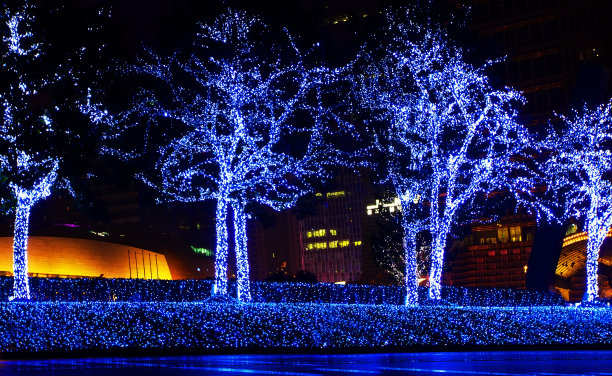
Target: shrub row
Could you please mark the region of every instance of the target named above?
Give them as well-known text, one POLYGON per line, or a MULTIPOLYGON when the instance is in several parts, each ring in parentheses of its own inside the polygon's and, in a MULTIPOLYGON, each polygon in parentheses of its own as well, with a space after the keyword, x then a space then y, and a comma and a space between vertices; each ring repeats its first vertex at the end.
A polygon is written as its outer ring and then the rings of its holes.
POLYGON ((90 302, 84 303, 41 302, 37 303, 0 303, 0 353, 60 352, 105 350, 152 351, 190 351, 205 352, 209 350, 304 349, 319 349, 410 348, 416 346, 444 347, 449 346, 558 345, 610 345, 612 341, 612 310, 603 308, 539 307, 488 308, 478 307, 451 308, 439 307, 409 307, 390 305, 281 304, 259 303, 248 304, 168 302, 139 303, 123 302, 90 302))
MULTIPOLYGON (((92 301, 132 301, 181 302, 204 301, 210 298, 213 282, 209 280, 154 280, 132 279, 82 278, 73 279, 55 278, 35 278, 30 278, 31 298, 36 301, 69 301, 73 302, 92 301)), ((340 285, 331 284, 279 283, 252 282, 251 287, 253 301, 264 303, 331 303, 354 304, 389 304, 400 305, 404 303, 405 291, 401 286, 340 285)), ((540 306, 563 305, 564 301, 559 295, 538 291, 502 289, 488 289, 444 287, 442 292, 443 300, 462 306, 540 306)), ((0 277, 0 298, 6 301, 11 294, 12 284, 12 277, 0 277)), ((420 288, 419 293, 422 302, 427 298, 427 288, 420 288)), ((230 281, 229 288, 230 295, 236 296, 236 284, 230 281)))

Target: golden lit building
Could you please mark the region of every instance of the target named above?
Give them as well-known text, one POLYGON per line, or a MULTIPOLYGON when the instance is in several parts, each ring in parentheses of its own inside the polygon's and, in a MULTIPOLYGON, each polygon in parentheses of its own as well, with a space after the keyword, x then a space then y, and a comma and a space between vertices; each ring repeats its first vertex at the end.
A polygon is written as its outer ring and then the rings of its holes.
MULTIPOLYGON (((586 289, 586 251, 588 236, 586 232, 579 232, 567 236, 564 238, 562 250, 557 265, 555 273, 555 288, 565 300, 573 302, 581 301, 586 289)), ((598 270, 598 282, 601 298, 612 298, 612 291, 610 279, 612 276, 612 243, 610 239, 612 236, 612 231, 609 231, 600 250, 598 270)))
MULTIPOLYGON (((56 237, 30 236, 28 244, 28 268, 30 276, 49 277, 93 277, 116 278, 165 279, 173 279, 165 255, 145 250, 118 244, 85 239, 56 237)), ((12 275, 13 265, 12 237, 0 237, 0 275, 12 275)))

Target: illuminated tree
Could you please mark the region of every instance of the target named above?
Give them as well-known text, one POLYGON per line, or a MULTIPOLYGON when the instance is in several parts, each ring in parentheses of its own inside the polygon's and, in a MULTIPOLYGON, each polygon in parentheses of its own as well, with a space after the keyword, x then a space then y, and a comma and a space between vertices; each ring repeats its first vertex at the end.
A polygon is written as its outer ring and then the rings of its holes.
MULTIPOLYGON (((37 202, 49 196, 53 187, 61 180, 62 186, 69 187, 58 176, 62 155, 66 155, 65 144, 71 144, 70 150, 78 150, 76 139, 86 131, 70 129, 67 119, 72 118, 64 111, 77 106, 74 99, 80 94, 76 80, 81 77, 73 67, 84 55, 85 49, 75 48, 71 53, 66 50, 73 46, 63 38, 53 45, 48 34, 44 34, 46 27, 38 27, 37 11, 41 9, 29 3, 18 6, 4 7, 1 16, 3 26, 2 31, 0 85, 0 160, 3 176, 11 190, 15 205, 15 221, 13 251, 14 259, 14 282, 12 299, 29 300, 27 249, 30 211, 37 202), (64 96, 56 95, 60 93, 69 95, 64 96)), ((52 5, 45 3, 44 15, 53 18, 63 13, 63 5, 52 5)), ((89 126, 83 116, 79 114, 77 124, 89 126)), ((91 24, 88 28, 95 29, 91 24)))
MULTIPOLYGON (((246 227, 248 215, 246 204, 259 203, 278 209, 291 207, 298 197, 309 190, 308 177, 320 177, 324 175, 322 160, 329 160, 331 152, 323 144, 325 132, 322 126, 318 87, 333 74, 323 68, 308 68, 305 57, 289 37, 285 44, 264 42, 273 36, 260 21, 240 12, 230 11, 209 25, 203 25, 194 45, 196 50, 188 59, 176 54, 166 60, 150 52, 135 69, 138 74, 159 79, 167 90, 166 94, 141 96, 133 110, 158 123, 178 130, 180 136, 169 141, 159 150, 154 174, 142 179, 159 191, 163 200, 189 202, 216 200, 215 295, 223 296, 227 294, 228 229, 226 223, 230 206, 233 212, 238 278, 238 300, 250 301, 246 227)), ((108 115, 103 112, 98 112, 100 119, 108 115)))
MULTIPOLYGON (((427 274, 429 270, 429 257, 431 252, 424 227, 417 231, 410 231, 406 237, 404 229, 406 223, 418 225, 415 216, 422 208, 411 207, 408 215, 413 217, 405 219, 401 210, 388 213, 379 214, 377 222, 379 226, 379 232, 375 234, 371 242, 377 263, 397 283, 403 283, 407 286, 414 284, 408 291, 416 293, 416 286, 419 278, 427 274), (406 259, 410 257, 413 249, 416 253, 414 261, 416 266, 406 266, 406 259), (414 278, 407 279, 407 272, 414 271, 414 278)), ((417 302, 417 296, 408 294, 406 304, 414 306, 417 302)), ((422 202, 413 205, 422 205, 422 202)))
POLYGON ((588 234, 586 266, 587 274, 586 291, 582 301, 590 302, 596 299, 599 291, 597 277, 599 253, 602 244, 612 224, 612 183, 609 178, 612 167, 612 102, 602 105, 592 110, 585 107, 582 111, 577 111, 571 116, 561 116, 563 129, 559 131, 552 129, 547 138, 543 141, 542 146, 550 151, 550 156, 542 164, 543 177, 551 191, 555 192, 559 202, 563 207, 566 217, 584 217, 585 229, 588 234))
MULTIPOLYGON (((374 110, 384 126, 377 140, 377 147, 387 154, 387 172, 406 214, 422 200, 428 207, 427 217, 403 223, 407 245, 414 244, 414 235, 426 227, 431 234, 432 244, 431 267, 429 277, 429 299, 441 299, 441 276, 447 239, 459 211, 470 207, 476 195, 511 186, 515 189, 526 190, 531 184, 526 178, 513 178, 511 172, 518 166, 516 157, 529 143, 529 136, 526 130, 516 122, 515 104, 522 102, 521 94, 509 88, 498 90, 493 88, 485 73, 486 67, 477 68, 466 62, 460 49, 450 45, 441 32, 409 23, 396 22, 391 16, 391 41, 384 49, 382 58, 375 59, 361 79, 360 90, 363 104, 374 110)), ((406 250, 407 257, 414 261, 416 251, 406 250)), ((414 262, 407 262, 407 267, 411 269, 406 275, 413 275, 414 262)), ((406 287, 410 290, 416 285, 410 282, 406 287)), ((408 291, 408 296, 416 296, 415 292, 408 291)))
POLYGON ((13 250, 14 272, 13 299, 28 300, 30 296, 28 280, 27 247, 30 210, 36 202, 47 197, 56 179, 59 162, 57 158, 44 156, 36 150, 32 150, 29 138, 33 132, 37 134, 48 134, 53 132, 52 117, 43 109, 33 109, 29 102, 34 95, 48 84, 48 80, 39 76, 32 77, 30 68, 41 55, 40 45, 34 41, 30 24, 34 21, 29 14, 29 7, 23 7, 16 11, 7 10, 4 15, 7 28, 4 34, 2 53, 2 75, 4 80, 0 94, 0 101, 2 108, 2 122, 0 128, 0 135, 2 143, 2 165, 5 175, 9 177, 9 183, 16 201, 16 206, 13 250))

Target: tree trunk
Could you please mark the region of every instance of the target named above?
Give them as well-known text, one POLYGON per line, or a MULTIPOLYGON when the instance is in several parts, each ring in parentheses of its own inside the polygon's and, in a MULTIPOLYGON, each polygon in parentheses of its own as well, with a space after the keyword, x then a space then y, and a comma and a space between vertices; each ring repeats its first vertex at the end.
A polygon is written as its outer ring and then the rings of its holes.
POLYGON ((407 221, 404 218, 404 238, 403 240, 405 259, 406 264, 405 277, 406 294, 405 305, 410 306, 418 305, 418 276, 417 269, 416 232, 408 227, 407 221))
POLYGON ((441 279, 444 257, 444 251, 446 243, 447 231, 440 231, 434 234, 432 244, 431 267, 430 269, 428 297, 433 300, 441 300, 441 279))
POLYGON ((594 300, 599 297, 598 280, 598 265, 599 251, 605 237, 605 233, 602 237, 595 229, 588 232, 589 235, 587 243, 586 272, 587 270, 586 291, 583 297, 583 302, 589 302, 594 300))
POLYGON ((234 213, 235 245, 237 266, 238 300, 243 302, 247 302, 251 300, 250 287, 249 267, 247 247, 247 219, 244 210, 244 206, 241 204, 232 205, 234 213))
POLYGON ((29 228, 29 220, 31 205, 30 200, 18 199, 17 210, 16 208, 14 235, 13 252, 13 268, 14 270, 13 299, 22 300, 30 300, 30 294, 28 276, 28 268, 27 251, 29 228))
POLYGON ((228 246, 228 232, 227 225, 228 205, 226 197, 221 197, 217 200, 216 215, 216 238, 215 261, 215 283, 213 289, 213 295, 227 295, 227 268, 228 246))

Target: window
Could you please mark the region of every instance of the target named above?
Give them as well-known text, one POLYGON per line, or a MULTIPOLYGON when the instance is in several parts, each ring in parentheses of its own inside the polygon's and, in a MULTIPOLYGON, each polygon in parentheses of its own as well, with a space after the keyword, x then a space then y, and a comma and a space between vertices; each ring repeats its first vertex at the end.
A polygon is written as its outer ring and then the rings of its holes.
POLYGON ((513 242, 518 242, 522 241, 521 231, 521 227, 519 226, 512 226, 514 227, 510 227, 510 240, 513 242))
POLYGON ((533 61, 534 70, 535 78, 538 79, 543 79, 546 75, 546 66, 545 57, 541 57, 534 60, 533 61))
POLYGON ((500 242, 504 243, 508 241, 508 228, 504 227, 502 227, 497 229, 497 238, 498 238, 500 242))
POLYGON ((524 81, 528 81, 532 80, 533 76, 531 66, 531 61, 529 60, 525 60, 521 62, 520 61, 521 75, 521 79, 524 81))
POLYGON ((319 243, 315 243, 315 249, 326 249, 327 247, 327 243, 325 242, 317 242, 319 243))
POLYGON ((326 195, 327 198, 337 198, 346 196, 346 195, 345 191, 340 191, 336 192, 328 192, 326 195))
POLYGON ((549 76, 555 76, 559 75, 563 73, 563 62, 562 55, 558 53, 554 54, 553 54, 546 57, 546 63, 549 76))

